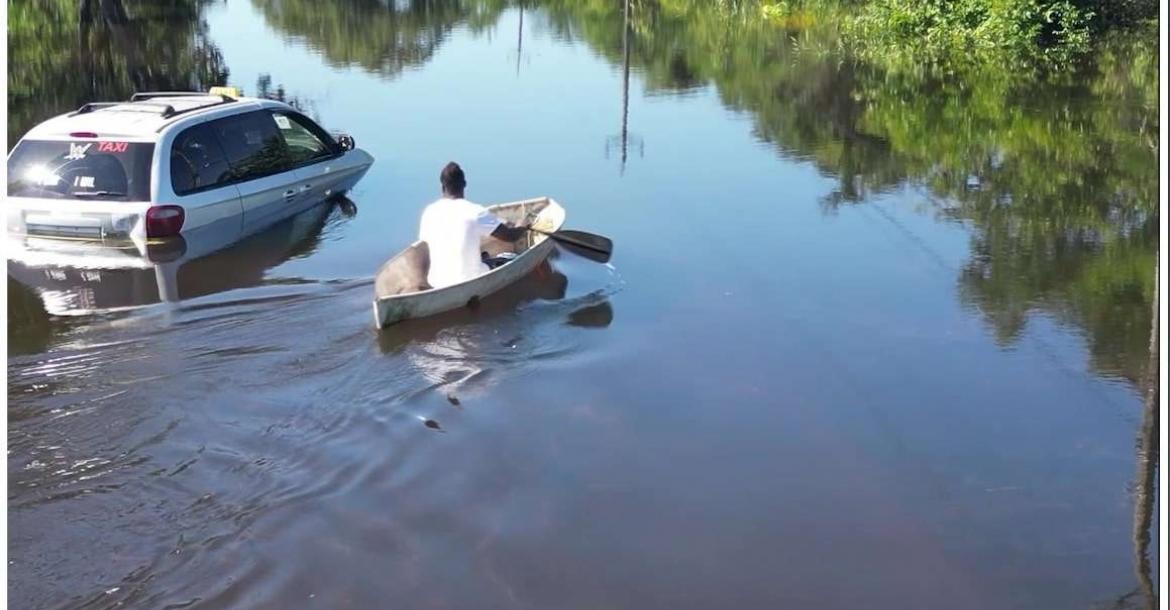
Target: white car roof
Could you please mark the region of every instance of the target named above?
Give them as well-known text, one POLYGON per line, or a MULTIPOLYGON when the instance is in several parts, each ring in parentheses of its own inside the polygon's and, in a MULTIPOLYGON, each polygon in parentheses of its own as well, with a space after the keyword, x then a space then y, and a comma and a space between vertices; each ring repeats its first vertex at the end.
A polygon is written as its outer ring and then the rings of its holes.
POLYGON ((71 139, 70 134, 76 132, 91 132, 102 138, 113 137, 128 140, 157 142, 166 127, 172 124, 187 126, 210 119, 266 107, 288 109, 287 105, 276 101, 259 98, 240 97, 229 103, 224 103, 224 98, 220 96, 204 95, 169 96, 162 95, 148 99, 98 107, 86 112, 73 112, 55 117, 36 126, 25 135, 23 139, 50 140, 71 139), (173 108, 174 114, 164 114, 165 106, 173 108))

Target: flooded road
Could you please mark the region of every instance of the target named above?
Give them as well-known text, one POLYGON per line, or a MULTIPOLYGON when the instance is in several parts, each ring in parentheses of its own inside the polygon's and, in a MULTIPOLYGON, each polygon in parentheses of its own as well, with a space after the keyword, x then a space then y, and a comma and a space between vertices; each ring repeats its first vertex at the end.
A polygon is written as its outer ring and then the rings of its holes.
POLYGON ((218 80, 291 98, 328 128, 347 131, 377 161, 345 203, 323 205, 209 257, 80 268, 48 253, 9 257, 9 604, 15 608, 757 608, 1153 608, 1158 523, 1147 523, 1153 497, 1140 448, 1153 435, 1142 402, 1156 353, 1149 344, 1157 241, 1156 66, 1144 48, 1112 47, 1075 79, 1014 80, 974 72, 944 79, 844 61, 823 50, 832 34, 761 23, 754 12, 685 2, 591 3, 229 1, 144 20, 134 37, 70 31, 55 40, 77 64, 10 74, 10 143, 34 123, 94 96, 123 97, 127 87, 186 88, 218 80), (438 171, 451 159, 467 170, 469 198, 487 204, 550 194, 567 208, 567 226, 605 234, 617 243, 611 267, 561 252, 523 281, 473 309, 375 331, 369 313, 376 267, 415 237, 420 209, 438 195, 438 171), (71 66, 98 76, 81 83, 60 75, 71 66), (12 78, 44 94, 23 97, 12 78), (150 55, 165 40, 175 53, 150 55))

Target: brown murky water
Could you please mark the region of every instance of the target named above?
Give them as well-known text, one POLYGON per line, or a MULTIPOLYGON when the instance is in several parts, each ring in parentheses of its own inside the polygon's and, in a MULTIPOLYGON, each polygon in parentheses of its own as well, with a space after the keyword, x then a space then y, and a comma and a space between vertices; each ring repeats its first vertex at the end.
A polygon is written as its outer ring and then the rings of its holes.
POLYGON ((1145 607, 1157 597, 1147 580, 1158 556, 1148 455, 1134 449, 1153 437, 1145 412, 1157 226, 1156 164, 1147 142, 1157 119, 1141 47, 1101 57, 1074 83, 995 80, 980 72, 957 76, 973 88, 923 75, 886 79, 882 67, 844 62, 807 47, 824 33, 779 31, 740 12, 687 2, 638 3, 626 18, 619 3, 357 2, 234 0, 162 19, 143 15, 134 35, 104 30, 42 40, 75 64, 9 72, 37 95, 10 94, 10 135, 91 95, 116 98, 135 86, 186 87, 222 77, 248 90, 277 86, 331 128, 347 130, 377 161, 344 206, 326 204, 212 256, 137 266, 74 266, 37 253, 9 260, 9 604, 15 608, 968 608, 1145 607), (618 246, 610 268, 560 252, 536 273, 475 309, 377 331, 370 322, 373 270, 413 237, 420 208, 436 196, 438 169, 452 158, 468 171, 470 198, 489 203, 549 194, 567 207, 569 226, 609 235, 618 246), (144 53, 166 42, 176 54, 144 53))

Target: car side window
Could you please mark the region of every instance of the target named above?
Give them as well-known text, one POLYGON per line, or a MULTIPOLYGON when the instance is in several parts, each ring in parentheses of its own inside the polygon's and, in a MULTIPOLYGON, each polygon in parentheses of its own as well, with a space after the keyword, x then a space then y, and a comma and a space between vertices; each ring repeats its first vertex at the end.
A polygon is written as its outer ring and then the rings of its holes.
POLYGON ((231 175, 234 180, 249 180, 290 170, 294 165, 284 140, 271 114, 266 111, 256 111, 215 120, 209 123, 216 137, 224 149, 230 168, 231 175))
POLYGON ((183 131, 176 137, 172 146, 170 160, 172 186, 176 194, 181 195, 208 189, 228 183, 232 180, 231 170, 224 152, 208 124, 193 127, 183 131))
POLYGON ((273 112, 273 118, 283 137, 295 165, 300 165, 314 160, 333 156, 336 152, 327 134, 303 115, 287 112, 273 112))

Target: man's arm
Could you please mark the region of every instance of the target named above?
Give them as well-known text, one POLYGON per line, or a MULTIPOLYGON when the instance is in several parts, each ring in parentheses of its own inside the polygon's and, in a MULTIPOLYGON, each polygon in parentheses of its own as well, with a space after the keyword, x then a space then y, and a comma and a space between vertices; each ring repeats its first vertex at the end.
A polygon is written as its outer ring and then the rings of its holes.
POLYGON ((491 236, 497 239, 507 242, 514 242, 518 240, 528 233, 528 228, 523 226, 515 226, 508 223, 501 223, 491 232, 491 236))
POLYGON ((527 226, 517 226, 511 223, 505 221, 494 214, 486 208, 481 208, 476 220, 476 222, 483 234, 487 234, 494 238, 506 242, 515 242, 525 235, 528 231, 527 226))

